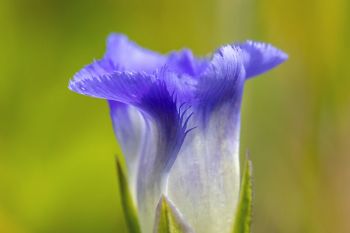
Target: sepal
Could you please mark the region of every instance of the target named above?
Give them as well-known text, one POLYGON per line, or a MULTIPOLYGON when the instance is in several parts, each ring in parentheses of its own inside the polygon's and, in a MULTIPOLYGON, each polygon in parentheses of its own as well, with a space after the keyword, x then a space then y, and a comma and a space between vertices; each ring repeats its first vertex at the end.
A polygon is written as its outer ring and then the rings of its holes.
POLYGON ((242 178, 240 193, 240 194, 237 211, 236 212, 234 224, 232 233, 250 233, 251 231, 252 209, 253 189, 252 178, 252 162, 247 157, 244 168, 244 172, 242 178))
POLYGON ((137 209, 136 211, 135 205, 133 201, 128 183, 125 172, 124 173, 123 167, 120 160, 119 159, 117 155, 116 157, 116 162, 118 181, 119 188, 122 207, 125 219, 128 232, 129 233, 141 233, 140 226, 138 218, 137 209))
POLYGON ((163 195, 160 200, 158 204, 156 212, 156 216, 154 228, 154 233, 194 233, 194 232, 190 226, 185 222, 182 216, 173 204, 163 195))

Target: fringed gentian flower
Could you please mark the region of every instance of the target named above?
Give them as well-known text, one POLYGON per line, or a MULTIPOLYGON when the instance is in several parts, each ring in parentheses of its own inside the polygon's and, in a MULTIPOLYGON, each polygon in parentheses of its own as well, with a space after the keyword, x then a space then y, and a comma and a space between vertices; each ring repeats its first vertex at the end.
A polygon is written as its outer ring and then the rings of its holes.
POLYGON ((215 51, 211 57, 197 58, 187 49, 164 55, 141 48, 123 35, 111 34, 108 39, 106 55, 100 60, 95 61, 78 72, 70 82, 69 88, 78 93, 108 100, 115 133, 124 153, 128 169, 128 180, 132 197, 137 209, 142 233, 157 231, 157 227, 156 210, 158 204, 166 199, 183 232, 212 233, 232 233, 232 225, 238 202, 240 186, 239 141, 241 100, 245 81, 271 69, 286 60, 286 54, 270 45, 258 42, 249 41, 237 44, 226 45, 215 51))

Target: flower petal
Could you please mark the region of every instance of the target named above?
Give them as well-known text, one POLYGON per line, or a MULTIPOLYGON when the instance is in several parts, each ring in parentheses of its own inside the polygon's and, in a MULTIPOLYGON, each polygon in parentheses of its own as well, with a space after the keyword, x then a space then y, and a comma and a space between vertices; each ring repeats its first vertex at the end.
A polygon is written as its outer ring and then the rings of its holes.
POLYGON ((181 211, 186 219, 196 232, 207 233, 217 232, 228 233, 231 227, 239 192, 239 159, 238 148, 239 144, 240 110, 241 99, 245 77, 242 61, 242 53, 238 47, 226 46, 217 51, 212 60, 208 70, 199 80, 197 96, 199 100, 194 107, 194 114, 190 125, 198 127, 189 133, 180 151, 169 177, 167 195, 181 211))
POLYGON ((145 49, 139 46, 135 43, 129 40, 125 35, 119 34, 112 34, 108 37, 107 44, 107 51, 104 58, 109 60, 116 66, 120 66, 120 69, 128 71, 134 71, 151 72, 163 66, 166 60, 166 56, 157 53, 150 50, 145 49))
POLYGON ((110 100, 109 103, 110 109, 110 113, 115 134, 121 146, 126 162, 128 169, 128 181, 131 191, 132 196, 135 204, 137 203, 136 182, 137 172, 140 158, 143 152, 143 147, 145 138, 146 124, 142 115, 139 110, 132 106, 119 102, 110 100))
POLYGON ((186 74, 190 76, 196 76, 205 70, 208 64, 208 63, 207 59, 201 59, 194 57, 191 50, 187 49, 183 49, 183 50, 176 52, 174 52, 170 53, 168 57, 166 62, 166 66, 172 71, 179 74, 186 74))
POLYGON ((147 74, 124 72, 116 72, 110 75, 106 75, 99 77, 94 77, 88 76, 84 78, 73 79, 70 84, 70 89, 81 94, 116 101, 133 106, 139 111, 145 122, 145 134, 148 136, 142 140, 142 152, 137 171, 137 199, 142 229, 147 233, 152 231, 152 224, 154 220, 156 205, 161 195, 164 191, 168 173, 174 162, 187 133, 187 121, 190 116, 184 117, 183 113, 175 97, 169 90, 172 86, 168 87, 166 80, 170 79, 163 77, 171 74, 164 71, 152 75, 147 74))
POLYGON ((243 59, 247 79, 265 72, 271 69, 285 61, 288 57, 288 55, 282 51, 276 48, 269 44, 259 42, 249 41, 244 42, 246 43, 237 44, 236 46, 240 47, 244 54, 243 59))
POLYGON ((119 34, 111 34, 107 40, 107 47, 106 52, 103 58, 99 60, 94 61, 93 63, 86 66, 81 70, 75 74, 74 78, 75 80, 82 79, 86 79, 89 77, 99 77, 112 74, 114 72, 120 71, 137 72, 146 72, 151 73, 165 64, 167 57, 152 51, 143 48, 139 46, 135 43, 129 40, 125 35, 119 34))
POLYGON ((143 149, 144 153, 141 158, 139 170, 137 187, 139 208, 141 219, 141 223, 145 233, 151 232, 155 208, 159 199, 161 194, 165 190, 168 173, 176 159, 178 153, 187 134, 187 126, 186 122, 189 117, 184 118, 182 114, 181 109, 177 107, 177 102, 169 92, 165 83, 162 82, 150 90, 148 97, 144 99, 142 106, 146 109, 150 116, 147 120, 147 132, 148 138, 143 149))

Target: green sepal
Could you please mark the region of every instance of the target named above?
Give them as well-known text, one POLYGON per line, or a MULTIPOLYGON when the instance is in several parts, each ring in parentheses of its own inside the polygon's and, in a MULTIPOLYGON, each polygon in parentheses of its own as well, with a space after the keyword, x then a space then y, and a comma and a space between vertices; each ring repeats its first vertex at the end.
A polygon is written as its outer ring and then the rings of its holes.
POLYGON ((234 222, 233 233, 249 233, 251 232, 252 210, 253 188, 252 179, 252 164, 251 162, 247 157, 244 168, 244 172, 242 178, 239 200, 234 222))
POLYGON ((192 233, 194 232, 189 225, 185 223, 180 214, 177 210, 165 196, 162 196, 158 204, 156 213, 156 217, 154 233, 192 233))
POLYGON ((118 157, 117 155, 116 157, 116 163, 118 180, 120 195, 122 207, 125 219, 128 232, 129 233, 141 233, 138 217, 137 211, 134 202, 132 198, 125 172, 124 171, 121 162, 118 157))

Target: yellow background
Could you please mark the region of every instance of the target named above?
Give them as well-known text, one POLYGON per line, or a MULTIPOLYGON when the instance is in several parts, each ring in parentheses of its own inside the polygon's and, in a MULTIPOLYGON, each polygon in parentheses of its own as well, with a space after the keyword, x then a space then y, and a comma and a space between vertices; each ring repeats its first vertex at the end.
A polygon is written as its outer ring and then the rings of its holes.
POLYGON ((249 149, 255 170, 255 196, 253 229, 255 233, 350 233, 350 70, 349 62, 350 46, 345 43, 350 40, 350 0, 178 0, 174 1, 158 0, 98 0, 56 0, 0 0, 0 233, 122 233, 126 229, 122 216, 115 176, 114 155, 119 149, 113 135, 106 101, 84 97, 71 92, 67 88, 68 81, 77 70, 104 54, 106 36, 111 32, 122 32, 142 45, 163 52, 184 47, 192 48, 197 54, 206 55, 221 44, 248 39, 270 42, 288 53, 291 59, 277 69, 247 83, 243 103, 241 156, 249 149))

